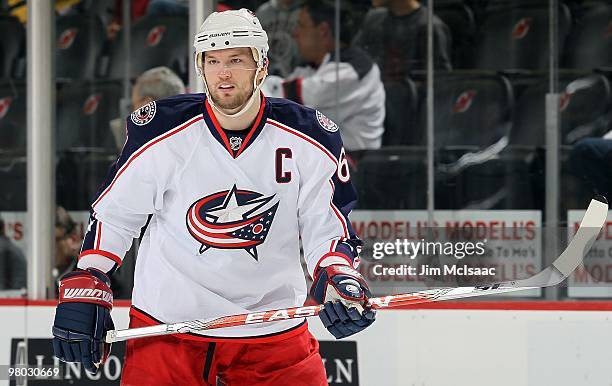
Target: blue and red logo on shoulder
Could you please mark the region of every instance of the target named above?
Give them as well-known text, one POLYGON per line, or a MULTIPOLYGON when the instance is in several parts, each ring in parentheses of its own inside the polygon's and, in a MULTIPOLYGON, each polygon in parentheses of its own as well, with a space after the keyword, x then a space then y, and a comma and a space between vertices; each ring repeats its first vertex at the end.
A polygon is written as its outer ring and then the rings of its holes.
POLYGON ((186 215, 186 221, 189 232, 201 245, 199 252, 203 253, 210 248, 227 249, 243 249, 251 255, 254 259, 258 260, 257 249, 265 240, 272 224, 279 202, 272 202, 275 196, 265 196, 261 193, 245 190, 238 190, 235 185, 229 190, 214 193, 200 199, 191 205, 186 215))

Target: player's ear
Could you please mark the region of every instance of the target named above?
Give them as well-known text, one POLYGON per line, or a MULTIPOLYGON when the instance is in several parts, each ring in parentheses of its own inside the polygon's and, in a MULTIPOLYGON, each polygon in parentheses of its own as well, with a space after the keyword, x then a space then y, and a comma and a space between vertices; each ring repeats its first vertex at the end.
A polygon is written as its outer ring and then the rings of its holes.
POLYGON ((258 74, 257 83, 258 84, 264 80, 268 73, 268 67, 269 59, 266 58, 264 66, 258 74))
POLYGON ((262 70, 258 76, 256 83, 257 85, 261 85, 263 82, 265 78, 266 74, 267 73, 262 70))

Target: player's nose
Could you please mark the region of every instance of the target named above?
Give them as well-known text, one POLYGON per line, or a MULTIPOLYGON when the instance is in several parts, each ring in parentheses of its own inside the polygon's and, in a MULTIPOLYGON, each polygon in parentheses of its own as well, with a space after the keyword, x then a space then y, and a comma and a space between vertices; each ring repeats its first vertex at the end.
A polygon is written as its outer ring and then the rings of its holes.
POLYGON ((221 79, 227 79, 231 77, 231 71, 224 66, 218 71, 217 76, 221 79))

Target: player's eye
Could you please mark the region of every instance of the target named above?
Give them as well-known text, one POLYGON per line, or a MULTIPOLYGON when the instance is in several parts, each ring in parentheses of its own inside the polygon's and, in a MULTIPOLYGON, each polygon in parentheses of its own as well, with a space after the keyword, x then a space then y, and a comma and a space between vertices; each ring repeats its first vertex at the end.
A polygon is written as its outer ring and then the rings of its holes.
POLYGON ((231 63, 236 64, 240 63, 243 61, 239 58, 233 58, 232 60, 231 58, 231 63))
POLYGON ((215 59, 209 59, 205 62, 210 65, 214 65, 218 63, 219 62, 215 59))

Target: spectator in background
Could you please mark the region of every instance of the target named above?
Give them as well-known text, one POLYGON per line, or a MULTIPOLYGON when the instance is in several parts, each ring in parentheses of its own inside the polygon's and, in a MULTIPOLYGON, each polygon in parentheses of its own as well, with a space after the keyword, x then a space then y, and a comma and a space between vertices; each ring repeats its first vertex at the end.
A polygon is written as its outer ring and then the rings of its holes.
POLYGON ((300 53, 305 62, 310 63, 309 67, 299 67, 284 80, 280 77, 270 76, 264 85, 264 95, 284 97, 318 110, 336 122, 341 128, 341 134, 345 148, 350 151, 354 151, 379 148, 384 130, 383 125, 385 110, 385 94, 378 67, 366 52, 359 48, 348 46, 354 29, 347 2, 341 8, 340 55, 338 67, 335 60, 335 14, 334 1, 318 0, 310 0, 301 8, 294 35, 300 53))
POLYGON ((6 236, 4 219, 0 218, 0 290, 19 289, 26 288, 27 278, 27 264, 24 255, 20 249, 6 236))
MULTIPOLYGON (((56 286, 56 294, 58 288, 59 280, 66 274, 76 269, 82 241, 82 236, 79 231, 77 224, 63 207, 59 206, 56 209, 55 234, 55 262, 52 271, 53 280, 56 286)), ((124 285, 119 278, 117 274, 111 278, 111 283, 114 297, 119 298, 129 294, 124 294, 124 285)))
POLYGON ((77 232, 76 224, 65 209, 59 205, 56 209, 55 234, 55 262, 52 271, 53 279, 55 283, 65 274, 74 270, 77 262, 77 257, 79 254, 81 241, 80 236, 77 232))
MULTIPOLYGON (((189 15, 189 0, 150 0, 146 13, 147 15, 164 16, 172 16, 189 15)), ((217 4, 217 11, 220 12, 231 8, 223 4, 217 4)))
MULTIPOLYGON (((17 18, 24 24, 26 24, 28 17, 27 5, 27 1, 23 0, 7 0, 6 5, 9 14, 17 18)), ((80 4, 82 0, 55 0, 55 10, 58 15, 63 15, 71 11, 72 9, 80 4)))
POLYGON ((586 189, 595 194, 600 194, 609 199, 612 197, 612 131, 610 131, 601 138, 588 138, 578 141, 571 150, 569 160, 569 171, 575 176, 582 180, 586 185, 586 189))
POLYGON ((297 24, 299 13, 300 0, 269 0, 264 3, 257 9, 256 14, 268 36, 270 49, 270 62, 268 70, 268 75, 277 75, 283 77, 288 76, 299 63, 300 59, 298 48, 292 34, 297 24))
MULTIPOLYGON (((185 93, 185 86, 180 77, 167 67, 161 66, 147 70, 138 77, 132 89, 131 101, 132 105, 132 110, 137 110, 156 100, 176 95, 185 93)), ((125 126, 124 118, 118 118, 110 121, 111 131, 118 149, 121 149, 126 139, 125 126)))
MULTIPOLYGON (((427 9, 417 0, 371 0, 374 7, 366 16, 361 29, 353 41, 354 44, 366 50, 371 55, 381 68, 383 81, 404 79, 414 70, 425 70, 427 61, 427 9)), ((449 28, 438 18, 434 14, 433 27, 434 51, 434 65, 435 69, 452 70, 450 58, 451 50, 451 37, 449 28)))
MULTIPOLYGON (((117 36, 122 27, 123 19, 123 9, 122 0, 116 0, 114 8, 113 17, 111 21, 107 26, 107 36, 109 40, 114 40, 117 36)), ((143 16, 146 12, 147 8, 149 4, 149 0, 130 0, 130 20, 133 22, 143 16)))
POLYGON ((146 13, 148 15, 162 16, 163 15, 188 15, 189 9, 189 0, 150 0, 149 4, 147 8, 146 13))

